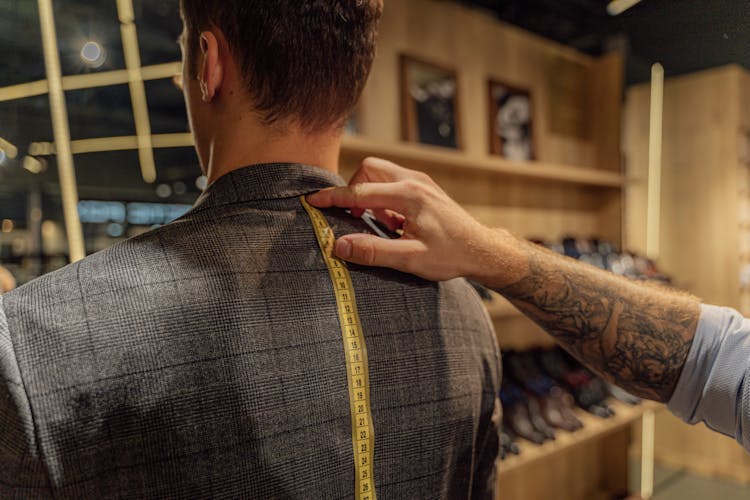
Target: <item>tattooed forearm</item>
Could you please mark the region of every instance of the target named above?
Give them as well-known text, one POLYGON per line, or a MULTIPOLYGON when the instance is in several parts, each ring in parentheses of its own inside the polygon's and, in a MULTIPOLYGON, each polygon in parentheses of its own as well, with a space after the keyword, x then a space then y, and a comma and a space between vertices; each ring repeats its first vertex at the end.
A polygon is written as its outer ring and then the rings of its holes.
POLYGON ((700 314, 699 303, 696 299, 656 288, 640 285, 581 263, 538 249, 531 249, 528 270, 521 279, 498 290, 524 313, 554 337, 582 362, 609 380, 634 394, 650 399, 665 402, 671 397, 690 348, 700 314))

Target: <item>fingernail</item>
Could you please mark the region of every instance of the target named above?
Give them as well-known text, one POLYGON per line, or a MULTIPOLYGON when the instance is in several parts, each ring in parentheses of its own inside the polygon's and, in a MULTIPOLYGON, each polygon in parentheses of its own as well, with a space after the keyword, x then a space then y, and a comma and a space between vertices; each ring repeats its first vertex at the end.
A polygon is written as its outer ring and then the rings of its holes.
POLYGON ((346 240, 339 240, 336 245, 336 253, 339 258, 344 259, 350 259, 352 252, 352 246, 350 242, 346 240))

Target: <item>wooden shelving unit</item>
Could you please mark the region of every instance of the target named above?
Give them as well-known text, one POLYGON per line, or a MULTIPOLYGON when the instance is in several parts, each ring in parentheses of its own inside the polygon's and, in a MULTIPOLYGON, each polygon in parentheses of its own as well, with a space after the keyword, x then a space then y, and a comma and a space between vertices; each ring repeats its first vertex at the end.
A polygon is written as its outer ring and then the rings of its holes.
POLYGON ((357 161, 368 156, 377 156, 418 169, 428 171, 447 168, 457 170, 468 174, 477 173, 516 177, 556 183, 565 183, 608 188, 621 188, 626 180, 620 173, 598 169, 543 162, 515 162, 496 157, 474 157, 460 151, 438 147, 406 143, 384 144, 356 136, 345 136, 342 146, 342 156, 348 159, 353 158, 357 161))
MULTIPOLYGON (((468 185, 478 176, 484 183, 488 176, 492 183, 503 184, 505 178, 512 178, 531 193, 535 184, 541 182, 554 186, 571 185, 585 189, 588 194, 604 191, 619 199, 626 178, 617 173, 589 168, 535 162, 525 163, 509 162, 499 158, 473 158, 463 152, 415 144, 393 143, 381 143, 361 136, 346 136, 342 146, 342 165, 347 173, 353 171, 366 156, 377 156, 429 173, 451 192, 457 178, 468 185)), ((623 460, 627 459, 630 425, 638 421, 646 410, 662 407, 655 403, 646 402, 635 407, 615 401, 610 404, 617 414, 609 419, 602 419, 580 410, 576 414, 584 424, 584 428, 574 433, 558 431, 556 440, 540 446, 520 441, 521 455, 508 457, 499 467, 499 491, 511 490, 521 492, 503 498, 524 499, 541 498, 547 494, 526 492, 523 486, 533 479, 535 467, 541 463, 547 464, 556 457, 568 467, 567 455, 580 448, 591 454, 601 454, 600 448, 609 446, 609 436, 614 435, 615 445, 605 453, 607 462, 613 462, 608 453, 616 453, 620 459, 614 461, 617 472, 607 484, 623 484, 623 460)), ((505 350, 520 350, 536 347, 551 347, 555 342, 502 296, 492 291, 493 300, 484 302, 493 321, 500 346, 505 350)), ((463 205, 471 207, 473 199, 462 199, 463 205)), ((559 498, 585 498, 576 493, 559 498)), ((523 234, 523 228, 515 227, 515 231, 523 234)), ((611 220, 611 214, 604 214, 605 220, 611 220)), ((566 191, 562 191, 561 197, 569 196, 566 191)))
MULTIPOLYGON (((555 242, 566 236, 585 238, 597 237, 622 245, 623 191, 627 182, 620 169, 621 151, 620 144, 624 72, 622 58, 614 53, 595 59, 501 23, 480 12, 449 2, 413 0, 389 3, 384 12, 376 61, 356 118, 362 134, 343 138, 340 172, 347 179, 368 155, 381 157, 427 173, 473 216, 486 225, 505 228, 523 237, 555 242), (399 86, 399 61, 402 53, 455 70, 458 80, 457 108, 462 150, 402 142, 401 101, 404 89, 399 86), (535 162, 516 162, 490 155, 490 110, 486 83, 491 79, 531 91, 533 108, 535 162)), ((627 489, 627 456, 631 437, 629 424, 638 419, 644 410, 615 404, 618 415, 607 422, 582 414, 586 427, 575 434, 561 433, 556 442, 538 448, 525 445, 523 455, 502 464, 497 491, 502 500, 591 500, 593 492, 627 489)), ((520 350, 553 345, 554 341, 506 300, 498 296, 487 305, 502 350, 520 350)))
POLYGON ((520 455, 507 457, 499 466, 499 472, 501 481, 503 475, 533 464, 541 460, 550 458, 556 454, 560 454, 571 448, 620 430, 639 420, 646 411, 661 409, 663 405, 653 402, 645 401, 639 405, 631 406, 619 401, 614 400, 609 402, 609 406, 617 413, 614 417, 603 419, 581 410, 576 410, 576 415, 585 426, 576 432, 556 431, 556 440, 547 442, 541 445, 537 445, 521 440, 519 441, 520 455))

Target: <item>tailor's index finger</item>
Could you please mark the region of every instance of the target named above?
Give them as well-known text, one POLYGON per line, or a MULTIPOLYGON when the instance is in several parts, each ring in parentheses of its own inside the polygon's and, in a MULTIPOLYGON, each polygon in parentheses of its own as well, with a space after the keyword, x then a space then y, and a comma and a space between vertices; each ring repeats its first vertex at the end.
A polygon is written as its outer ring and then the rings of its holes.
POLYGON ((410 198, 410 194, 407 188, 401 183, 365 183, 347 187, 338 187, 328 188, 307 196, 308 203, 320 208, 336 207, 360 210, 373 209, 371 210, 388 209, 407 216, 410 211, 410 207, 413 202, 410 198))
POLYGON ((421 172, 404 167, 398 164, 386 159, 375 157, 367 157, 361 162, 361 166, 353 175, 349 183, 350 186, 356 184, 374 182, 395 182, 413 179, 420 180, 426 175, 421 172))
POLYGON ((326 188, 314 193, 306 195, 305 198, 308 203, 316 207, 321 208, 327 208, 333 206, 333 200, 331 195, 331 191, 336 188, 330 187, 332 188, 326 188))

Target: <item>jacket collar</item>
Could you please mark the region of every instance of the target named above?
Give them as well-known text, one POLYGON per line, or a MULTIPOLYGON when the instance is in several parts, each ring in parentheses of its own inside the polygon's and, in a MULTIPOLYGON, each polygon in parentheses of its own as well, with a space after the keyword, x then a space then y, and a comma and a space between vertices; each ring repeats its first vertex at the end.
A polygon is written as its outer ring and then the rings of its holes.
POLYGON ((297 197, 331 186, 342 186, 346 184, 340 176, 329 171, 316 167, 301 164, 279 163, 252 165, 235 170, 219 178, 206 189, 197 200, 192 212, 212 207, 252 201, 280 199, 297 197))

